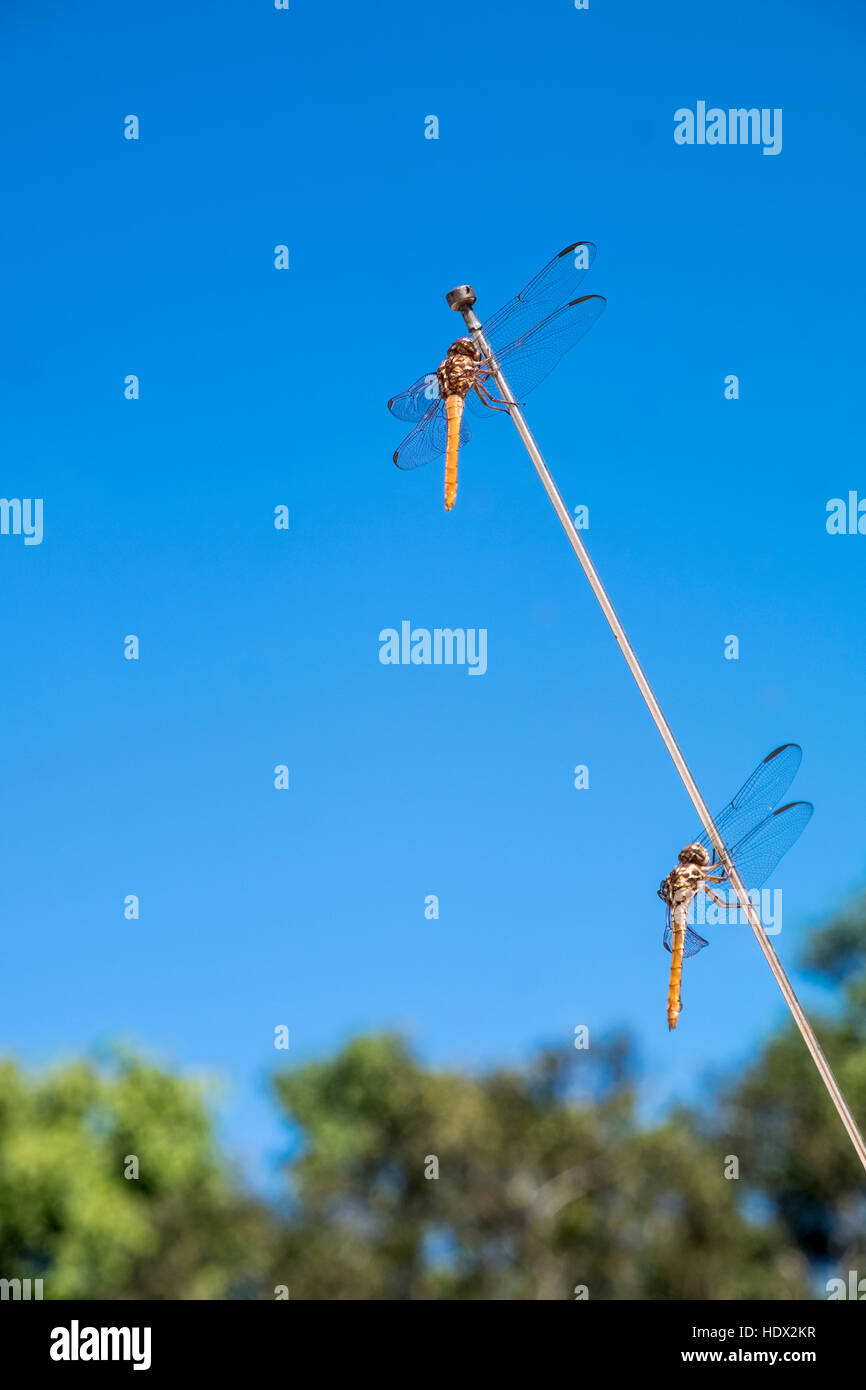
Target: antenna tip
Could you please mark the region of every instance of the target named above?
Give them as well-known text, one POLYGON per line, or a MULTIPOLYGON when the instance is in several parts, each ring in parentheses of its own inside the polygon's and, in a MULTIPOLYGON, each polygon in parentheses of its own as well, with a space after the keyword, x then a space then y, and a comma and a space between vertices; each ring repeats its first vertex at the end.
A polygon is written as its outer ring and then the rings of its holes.
POLYGON ((476 295, 470 285, 461 285, 451 290, 446 296, 446 300, 450 308, 455 311, 460 312, 465 308, 470 308, 476 303, 476 295))

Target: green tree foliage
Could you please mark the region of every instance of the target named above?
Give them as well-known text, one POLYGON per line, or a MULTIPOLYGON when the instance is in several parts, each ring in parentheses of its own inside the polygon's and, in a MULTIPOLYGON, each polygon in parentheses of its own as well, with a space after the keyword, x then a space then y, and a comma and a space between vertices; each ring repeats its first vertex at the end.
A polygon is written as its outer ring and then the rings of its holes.
MULTIPOLYGON (((823 1281, 855 1269, 866 1275, 866 1197, 860 1168, 797 1033, 784 1028, 702 1113, 678 1109, 656 1124, 640 1122, 632 1061, 625 1040, 539 1053, 530 1066, 478 1075, 423 1065, 400 1036, 356 1037, 332 1057, 278 1072, 272 1084, 295 1145, 286 1166, 289 1196, 278 1211, 246 1193, 216 1143, 206 1089, 119 1050, 106 1060, 70 1063, 34 1079, 10 1062, 0 1068, 0 1279, 43 1278, 45 1298, 271 1298, 285 1285, 293 1299, 575 1299, 585 1289, 591 1299, 787 1299, 823 1295, 823 1281), (135 1155, 139 1177, 124 1177, 135 1155)), ((866 907, 863 900, 811 938, 807 965, 835 989, 842 1007, 817 1030, 856 1115, 866 1116, 866 907)))
POLYGON ((807 1291, 805 1264, 772 1224, 753 1225, 739 1212, 739 1184, 724 1177, 724 1145, 698 1137, 690 1117, 682 1112, 650 1130, 637 1124, 623 1044, 567 1054, 544 1052, 527 1072, 500 1071, 476 1080, 461 1073, 427 1070, 413 1058, 400 1038, 386 1036, 355 1039, 335 1058, 282 1074, 275 1083, 280 1100, 305 1137, 305 1150, 291 1167, 297 1205, 277 1260, 275 1282, 288 1283, 293 1297, 320 1299, 572 1299, 583 1286, 591 1298, 801 1298, 807 1291))
MULTIPOLYGON (((846 1275, 852 1268, 866 1276, 866 1190, 861 1166, 793 1023, 768 1041, 756 1063, 727 1092, 721 1114, 734 1151, 740 1155, 744 1181, 763 1195, 797 1247, 803 1251, 822 1275, 846 1275)), ((806 967, 842 993, 843 1007, 835 1018, 812 1021, 851 1110, 862 1126, 866 1120, 866 898, 861 898, 810 938, 805 957, 806 967)))
POLYGON ((60 1066, 39 1080, 26 1079, 13 1062, 0 1066, 0 1278, 43 1278, 45 1298, 110 1298, 201 1299, 225 1297, 243 1289, 251 1268, 259 1269, 262 1261, 259 1214, 231 1183, 213 1140, 211 1121, 200 1086, 173 1076, 120 1051, 105 1064, 82 1062, 60 1066), (138 1157, 139 1178, 125 1178, 130 1156, 138 1157))

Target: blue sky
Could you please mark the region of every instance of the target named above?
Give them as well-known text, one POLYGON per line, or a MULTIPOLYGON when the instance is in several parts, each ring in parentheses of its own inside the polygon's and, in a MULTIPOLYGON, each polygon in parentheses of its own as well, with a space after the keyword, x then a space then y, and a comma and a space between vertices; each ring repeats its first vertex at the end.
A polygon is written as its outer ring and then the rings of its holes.
POLYGON ((827 536, 826 502, 866 485, 863 467, 862 82, 865 22, 855 4, 733 3, 716 10, 630 3, 399 6, 293 3, 288 13, 260 4, 6 7, 2 20, 6 287, 1 335, 3 497, 45 499, 43 544, 0 535, 3 757, 4 1049, 36 1066, 121 1035, 175 1066, 225 1076, 224 1132, 259 1181, 283 1142, 266 1089, 276 1024, 290 1026, 292 1061, 323 1055, 359 1029, 404 1028, 429 1061, 469 1067, 524 1060, 537 1044, 628 1026, 639 1043, 648 1113, 752 1055, 785 1009, 748 928, 724 932, 686 972, 681 1027, 669 1037, 659 884, 696 818, 512 427, 498 419, 479 429, 463 457, 457 509, 445 516, 439 465, 403 475, 389 461, 402 432, 384 401, 438 363, 457 328, 443 294, 471 279, 483 319, 570 240, 591 237, 600 249, 584 290, 608 296, 608 312, 530 401, 527 414, 570 506, 589 505, 588 545, 711 806, 717 810, 769 748, 795 738, 806 752, 793 792, 816 802, 815 818, 776 876, 786 910, 778 948, 809 1005, 833 1005, 796 968, 801 933, 862 884, 865 536, 827 536), (488 629, 488 671, 380 665, 378 633, 406 618, 416 626, 488 629), (783 109, 783 150, 675 145, 674 111, 697 104, 783 109), (123 920, 126 894, 140 895, 141 920, 123 920), (126 634, 140 636, 141 660, 122 659, 126 634), (574 765, 590 767, 589 790, 572 788, 574 765), (439 894, 440 920, 424 920, 425 895, 439 894), (140 400, 123 399, 126 374, 140 376, 140 400), (274 270, 274 246, 289 245, 290 270, 274 270), (290 766, 291 789, 273 790, 278 763, 290 766), (126 115, 140 117, 140 140, 122 138, 126 115), (727 374, 740 376, 740 400, 723 399, 727 374), (273 530, 276 505, 290 508, 290 530, 273 530), (740 660, 722 657, 729 633, 740 637, 740 660), (423 138, 429 114, 439 117, 439 141, 423 138))

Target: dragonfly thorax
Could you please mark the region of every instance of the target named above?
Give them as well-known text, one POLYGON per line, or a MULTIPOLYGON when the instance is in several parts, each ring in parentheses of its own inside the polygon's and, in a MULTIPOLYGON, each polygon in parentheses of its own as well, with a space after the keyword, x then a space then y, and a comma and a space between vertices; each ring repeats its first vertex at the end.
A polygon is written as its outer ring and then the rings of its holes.
POLYGON ((449 396, 458 395, 464 398, 474 386, 481 357, 479 350, 471 338, 461 337, 451 344, 445 359, 438 368, 437 375, 440 393, 443 399, 449 396))
POLYGON ((698 843, 693 843, 684 847, 679 853, 678 864, 663 880, 657 894, 671 908, 689 903, 699 890, 704 881, 710 856, 705 847, 698 843))

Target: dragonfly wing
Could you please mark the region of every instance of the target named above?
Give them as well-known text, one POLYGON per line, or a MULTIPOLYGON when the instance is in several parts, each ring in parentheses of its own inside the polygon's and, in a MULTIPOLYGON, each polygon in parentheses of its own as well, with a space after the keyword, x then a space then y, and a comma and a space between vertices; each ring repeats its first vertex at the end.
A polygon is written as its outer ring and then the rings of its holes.
MULTIPOLYGON (((766 756, 733 798, 715 818, 715 823, 730 850, 739 843, 778 806, 794 777, 802 759, 802 750, 799 745, 791 743, 780 746, 766 756)), ((712 851, 712 845, 708 835, 704 831, 695 841, 712 851)))
MULTIPOLYGON (((526 354, 519 378, 520 384, 512 387, 518 400, 541 381, 561 357, 588 328, 604 307, 604 299, 590 297, 595 309, 585 308, 550 326, 544 335, 533 336, 557 311, 573 308, 577 289, 595 259, 596 247, 592 242, 578 241, 563 249, 511 300, 486 320, 484 327, 486 336, 497 357, 511 356, 525 345, 526 354)), ((413 422, 421 420, 438 394, 437 373, 429 373, 388 401, 388 408, 397 418, 413 422)), ((485 417, 492 414, 474 392, 470 392, 467 403, 475 415, 485 417)))
POLYGON ((689 958, 696 955, 709 944, 705 939, 691 929, 686 927, 684 950, 684 957, 689 958))
POLYGON ((395 417, 401 420, 414 422, 420 420, 439 397, 438 375, 434 372, 421 377, 408 389, 391 398, 388 402, 388 408, 395 417))
POLYGON ((501 351, 497 356, 515 400, 519 403, 544 380, 566 352, 570 350, 596 322, 605 308, 606 301, 602 296, 592 295, 575 300, 565 305, 501 351))
MULTIPOLYGON (((798 839, 812 816, 814 806, 807 802, 794 802, 779 808, 766 817, 737 844, 729 846, 733 860, 748 891, 759 889, 767 880, 782 858, 798 839)), ((722 888, 728 885, 727 874, 719 867, 722 888)))
POLYGON ((575 299, 578 287, 595 259, 596 247, 592 242, 580 241, 565 248, 555 257, 511 300, 484 322, 485 334, 496 355, 508 344, 526 332, 557 309, 575 299))
MULTIPOLYGON (((393 455, 393 462, 402 469, 415 469, 445 454, 447 442, 447 422, 443 401, 439 399, 433 404, 411 432, 405 438, 393 455)), ((462 446, 471 439, 471 431, 465 420, 465 413, 460 426, 459 439, 462 446)))
MULTIPOLYGON (((684 940, 684 958, 689 958, 697 954, 709 944, 706 940, 687 927, 684 940)), ((668 951, 672 951, 673 937, 673 928, 669 919, 664 932, 663 944, 668 951)))

